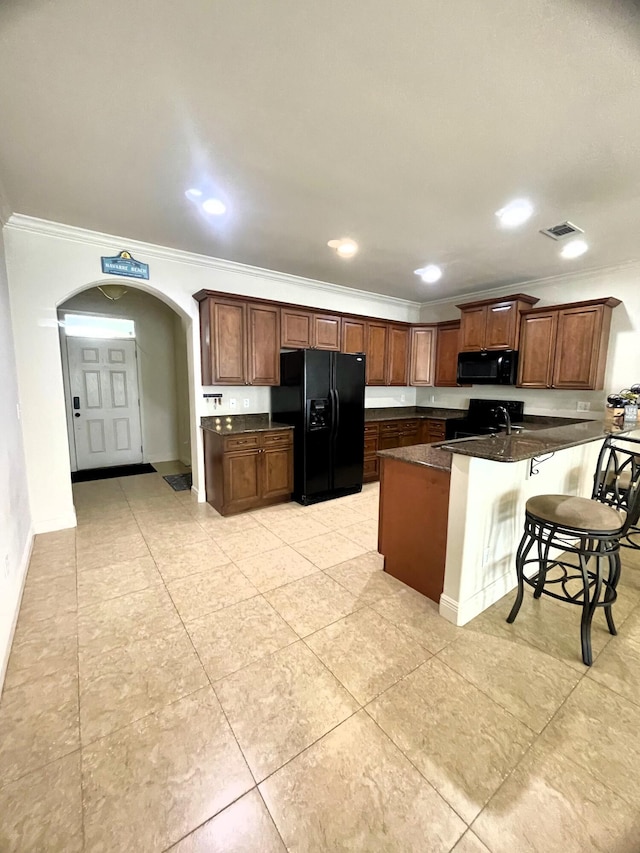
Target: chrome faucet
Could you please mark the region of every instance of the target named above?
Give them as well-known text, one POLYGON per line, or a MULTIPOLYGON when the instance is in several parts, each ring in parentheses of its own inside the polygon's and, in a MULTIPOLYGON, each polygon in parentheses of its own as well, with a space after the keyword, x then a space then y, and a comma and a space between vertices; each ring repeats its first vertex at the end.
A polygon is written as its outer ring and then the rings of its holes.
POLYGON ((504 419, 504 424, 506 435, 510 436, 512 433, 512 427, 511 418, 509 413, 505 406, 498 406, 493 410, 496 415, 502 414, 504 419))

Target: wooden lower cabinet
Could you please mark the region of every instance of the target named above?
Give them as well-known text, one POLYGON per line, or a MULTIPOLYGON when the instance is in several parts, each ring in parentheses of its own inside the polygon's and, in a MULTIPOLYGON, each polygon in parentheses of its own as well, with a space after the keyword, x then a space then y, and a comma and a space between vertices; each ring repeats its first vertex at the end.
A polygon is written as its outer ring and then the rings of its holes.
POLYGON ((425 419, 421 421, 420 428, 420 443, 426 444, 444 441, 446 437, 445 428, 445 421, 436 419, 425 419))
POLYGON ((364 482, 373 482, 379 480, 380 466, 380 459, 377 455, 378 451, 410 446, 418 444, 438 442, 445 440, 445 422, 441 419, 433 419, 416 418, 405 420, 398 419, 386 421, 368 422, 365 426, 364 471, 364 482))
POLYGON ((291 499, 293 488, 293 430, 246 433, 231 436, 204 429, 206 500, 223 516, 229 515, 291 499))

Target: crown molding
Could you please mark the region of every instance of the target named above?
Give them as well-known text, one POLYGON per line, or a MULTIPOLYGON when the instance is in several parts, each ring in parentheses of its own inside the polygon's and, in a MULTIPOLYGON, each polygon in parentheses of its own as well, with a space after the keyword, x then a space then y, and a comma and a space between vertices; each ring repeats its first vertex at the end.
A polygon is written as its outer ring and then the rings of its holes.
POLYGON ((365 298, 384 304, 419 310, 421 303, 419 302, 349 287, 329 282, 307 278, 218 258, 171 248, 64 224, 25 215, 13 213, 5 225, 5 229, 37 234, 75 242, 94 245, 98 247, 119 250, 125 248, 133 253, 184 264, 265 279, 284 284, 293 284, 334 294, 349 295, 365 298))
POLYGON ((640 259, 635 259, 618 264, 599 267, 594 267, 576 272, 567 272, 538 279, 522 280, 479 291, 473 291, 420 303, 421 307, 429 307, 446 304, 450 304, 467 299, 476 301, 485 297, 502 296, 516 289, 521 290, 531 287, 542 288, 558 284, 564 281, 574 282, 588 279, 598 274, 605 273, 612 273, 637 267, 640 273, 640 259))

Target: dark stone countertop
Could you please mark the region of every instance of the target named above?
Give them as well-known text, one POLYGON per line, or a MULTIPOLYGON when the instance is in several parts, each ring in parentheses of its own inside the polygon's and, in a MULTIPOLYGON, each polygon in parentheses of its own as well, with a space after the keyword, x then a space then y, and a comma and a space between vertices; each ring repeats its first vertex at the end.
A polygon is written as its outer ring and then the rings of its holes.
POLYGON ((438 407, 422 407, 411 406, 407 407, 399 407, 365 408, 365 423, 371 422, 391 420, 422 419, 428 419, 445 420, 451 418, 461 418, 466 416, 466 410, 460 409, 453 409, 438 407))
POLYGON ((423 444, 387 450, 378 452, 378 456, 399 461, 421 466, 433 468, 449 472, 451 469, 451 453, 440 448, 433 444, 423 444))
POLYGON ((232 435, 244 433, 269 431, 287 429, 293 429, 293 426, 272 421, 269 414, 258 414, 227 416, 207 416, 201 418, 201 428, 219 434, 232 435))
POLYGON ((604 439, 607 435, 633 432, 635 428, 621 428, 602 421, 590 420, 563 426, 537 430, 508 436, 503 433, 498 435, 459 439, 454 441, 446 441, 433 446, 458 454, 500 462, 517 462, 598 440, 604 439))

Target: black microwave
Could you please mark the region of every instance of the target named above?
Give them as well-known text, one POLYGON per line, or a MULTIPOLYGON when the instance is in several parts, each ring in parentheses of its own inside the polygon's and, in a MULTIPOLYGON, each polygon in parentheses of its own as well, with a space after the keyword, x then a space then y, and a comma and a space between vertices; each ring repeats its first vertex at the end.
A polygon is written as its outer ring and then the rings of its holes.
POLYGON ((515 385, 517 377, 518 352, 513 350, 502 350, 500 351, 488 351, 462 352, 458 354, 457 379, 458 384, 482 384, 515 385))

